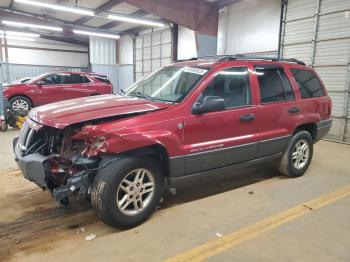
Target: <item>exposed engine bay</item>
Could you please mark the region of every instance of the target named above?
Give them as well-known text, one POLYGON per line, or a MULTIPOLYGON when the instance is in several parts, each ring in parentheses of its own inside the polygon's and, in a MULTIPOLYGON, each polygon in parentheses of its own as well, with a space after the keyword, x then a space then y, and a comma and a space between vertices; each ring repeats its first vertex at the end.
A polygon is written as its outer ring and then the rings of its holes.
MULTIPOLYGON (((105 142, 103 137, 88 137, 86 130, 106 121, 110 121, 111 117, 107 119, 101 119, 72 125, 63 129, 59 129, 39 124, 30 119, 25 122, 22 128, 18 139, 14 141, 14 148, 16 155, 16 159, 25 177, 39 186, 44 190, 48 189, 56 201, 64 202, 69 195, 74 195, 78 199, 87 198, 90 194, 89 189, 97 172, 100 161, 103 157, 105 142)), ((130 116, 128 115, 114 117, 113 120, 130 116)))

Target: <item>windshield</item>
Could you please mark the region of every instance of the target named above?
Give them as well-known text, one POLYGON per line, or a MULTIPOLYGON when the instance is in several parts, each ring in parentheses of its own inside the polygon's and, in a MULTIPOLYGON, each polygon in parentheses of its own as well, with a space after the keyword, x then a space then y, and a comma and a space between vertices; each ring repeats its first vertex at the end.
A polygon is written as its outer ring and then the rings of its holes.
POLYGON ((51 73, 44 73, 42 74, 41 74, 37 76, 33 77, 26 82, 30 84, 33 83, 39 80, 45 76, 49 75, 51 73))
POLYGON ((208 71, 208 68, 200 68, 185 66, 168 66, 162 68, 147 76, 140 80, 130 87, 125 93, 126 95, 135 96, 139 96, 147 99, 173 103, 180 102, 193 88, 208 71))

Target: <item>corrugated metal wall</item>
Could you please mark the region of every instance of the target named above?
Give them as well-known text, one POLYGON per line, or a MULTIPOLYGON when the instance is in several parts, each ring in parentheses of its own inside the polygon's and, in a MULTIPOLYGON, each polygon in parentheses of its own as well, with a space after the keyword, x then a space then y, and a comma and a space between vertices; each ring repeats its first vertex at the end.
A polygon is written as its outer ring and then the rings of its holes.
POLYGON ((11 82, 17 79, 24 77, 36 76, 47 72, 56 71, 75 71, 79 72, 80 71, 89 72, 91 68, 87 67, 71 67, 49 66, 29 65, 13 64, 9 64, 9 71, 10 79, 7 79, 6 75, 6 64, 0 64, 0 82, 11 82))
POLYGON ((116 63, 116 57, 117 59, 116 50, 117 44, 116 40, 102 38, 96 37, 90 37, 89 40, 90 62, 91 64, 104 65, 115 65, 116 63))
POLYGON ((119 74, 118 85, 119 89, 121 89, 125 90, 132 85, 134 81, 133 60, 133 38, 130 36, 123 36, 120 38, 119 45, 119 74))
POLYGON ((182 26, 178 26, 178 38, 177 55, 177 59, 179 60, 184 59, 188 59, 192 58, 197 57, 197 49, 196 42, 195 31, 189 29, 182 26))
POLYGON ((230 55, 235 54, 240 54, 255 53, 255 55, 259 55, 261 53, 271 55, 275 55, 278 49, 279 39, 278 39, 280 23, 280 10, 281 0, 251 0, 247 1, 237 1, 220 9, 219 15, 217 53, 218 55, 226 54, 230 55))
POLYGON ((114 93, 118 93, 119 87, 118 83, 119 75, 119 66, 117 65, 96 65, 92 64, 91 66, 91 70, 92 72, 104 75, 106 75, 112 84, 113 86, 113 91, 114 93))
MULTIPOLYGON (((61 66, 66 67, 85 67, 89 66, 88 53, 88 48, 85 46, 70 44, 38 38, 33 42, 27 41, 27 42, 10 39, 8 39, 8 59, 10 64, 33 65, 61 66)), ((2 46, 2 57, 5 61, 5 48, 2 46)))
POLYGON ((121 89, 126 90, 133 82, 133 65, 91 65, 91 71, 97 73, 101 74, 106 75, 113 85, 113 91, 116 95, 121 89))
POLYGON ((126 64, 124 65, 120 65, 119 68, 119 75, 118 84, 119 90, 121 89, 125 90, 129 87, 134 83, 133 72, 134 67, 133 66, 132 64, 126 65, 126 64))
POLYGON ((327 137, 334 140, 350 142, 350 119, 349 101, 350 79, 350 0, 288 0, 283 21, 283 28, 281 45, 282 55, 285 57, 293 57, 304 61, 309 65, 313 66, 324 82, 333 103, 333 125, 331 130, 327 137))
POLYGON ((172 39, 170 27, 166 29, 160 30, 139 35, 136 39, 134 46, 135 68, 135 72, 136 80, 138 80, 149 73, 154 71, 162 66, 170 64, 172 61, 172 39))
POLYGON ((119 67, 116 63, 117 54, 116 56, 117 49, 117 45, 116 40, 107 39, 103 38, 95 37, 89 37, 90 56, 91 70, 96 73, 106 75, 111 82, 113 86, 113 93, 117 93, 119 89, 118 84, 119 67))
POLYGON ((126 36, 122 36, 119 41, 119 63, 122 64, 133 64, 133 39, 131 36, 127 35, 126 36))

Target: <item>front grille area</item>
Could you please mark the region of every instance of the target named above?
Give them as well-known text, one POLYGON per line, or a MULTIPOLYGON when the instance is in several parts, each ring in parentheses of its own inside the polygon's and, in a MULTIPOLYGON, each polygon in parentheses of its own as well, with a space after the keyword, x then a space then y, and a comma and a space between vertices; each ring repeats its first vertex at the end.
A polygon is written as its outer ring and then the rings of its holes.
POLYGON ((35 129, 30 126, 26 120, 25 122, 24 122, 19 135, 18 144, 17 144, 19 148, 22 152, 26 151, 28 147, 31 143, 34 135, 35 133, 35 129))

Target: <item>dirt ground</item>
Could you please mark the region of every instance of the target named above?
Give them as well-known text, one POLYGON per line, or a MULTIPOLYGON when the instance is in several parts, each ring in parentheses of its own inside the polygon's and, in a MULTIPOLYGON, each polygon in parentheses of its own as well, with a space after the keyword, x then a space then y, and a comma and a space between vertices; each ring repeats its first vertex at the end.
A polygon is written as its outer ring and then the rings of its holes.
POLYGON ((74 204, 68 207, 63 206, 59 207, 53 202, 49 194, 44 193, 34 185, 23 179, 19 171, 13 171, 0 174, 2 181, 0 185, 0 215, 1 219, 0 226, 0 260, 4 261, 10 258, 19 251, 44 251, 50 249, 55 242, 60 239, 69 238, 70 240, 77 239, 83 234, 82 229, 98 221, 91 208, 87 205, 74 204))
MULTIPOLYGON (((88 202, 76 202, 72 199, 69 206, 57 205, 53 200, 48 192, 44 192, 35 185, 24 179, 19 170, 0 173, 1 180, 0 187, 0 216, 1 220, 0 225, 0 261, 22 261, 26 254, 46 252, 52 249, 56 249, 62 243, 71 247, 87 244, 86 243, 85 237, 92 233, 97 235, 99 238, 120 232, 120 230, 112 228, 102 223, 95 214, 88 202)), ((240 183, 233 185, 235 182, 228 182, 223 176, 220 180, 207 178, 200 183, 200 188, 191 193, 191 189, 193 181, 178 182, 176 196, 172 196, 171 193, 165 193, 165 200, 159 207, 161 210, 208 196, 214 194, 224 192, 229 189, 264 180, 272 176, 267 172, 254 177, 249 177, 249 179, 239 179, 240 183), (210 185, 212 180, 216 184, 210 185)), ((127 232, 137 234, 138 230, 127 230, 127 232)))
MULTIPOLYGON (((76 202, 72 199, 69 206, 56 205, 48 192, 44 192, 34 184, 24 179, 20 171, 15 168, 10 159, 7 163, 2 163, 3 167, 8 165, 7 170, 0 171, 0 252, 0 261, 22 261, 27 254, 36 253, 44 253, 57 248, 61 243, 72 248, 81 245, 86 245, 85 237, 91 234, 96 234, 99 238, 122 231, 107 226, 97 218, 89 202, 76 202)), ((165 200, 159 207, 160 211, 173 206, 203 198, 273 177, 275 175, 270 173, 271 168, 264 172, 244 178, 245 173, 250 173, 252 169, 237 172, 241 179, 234 180, 224 175, 217 177, 192 178, 176 182, 176 196, 169 192, 164 195, 165 200), (199 186, 193 190, 194 185, 199 186)), ((127 230, 128 233, 137 234, 138 230, 127 230)), ((5 152, 8 158, 12 157, 11 152, 5 152)), ((16 131, 9 135, 14 137, 16 131)), ((12 142, 8 139, 7 143, 12 142)))

